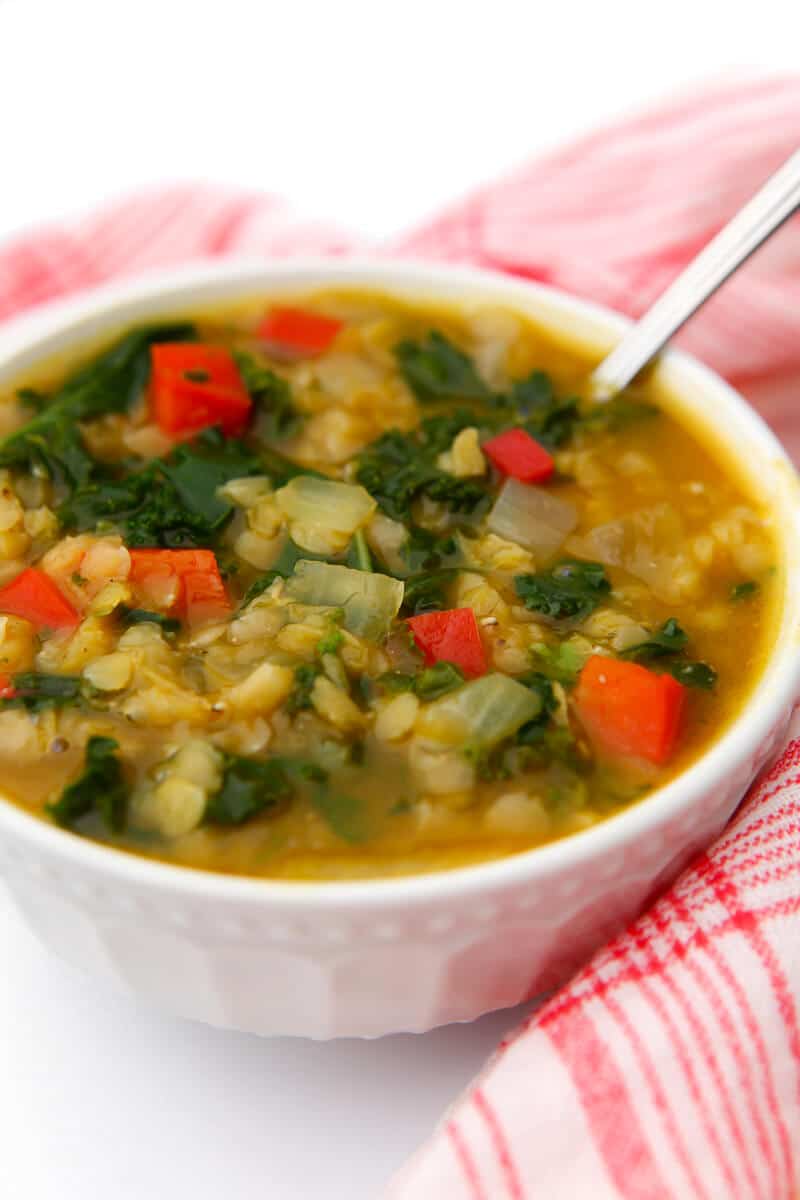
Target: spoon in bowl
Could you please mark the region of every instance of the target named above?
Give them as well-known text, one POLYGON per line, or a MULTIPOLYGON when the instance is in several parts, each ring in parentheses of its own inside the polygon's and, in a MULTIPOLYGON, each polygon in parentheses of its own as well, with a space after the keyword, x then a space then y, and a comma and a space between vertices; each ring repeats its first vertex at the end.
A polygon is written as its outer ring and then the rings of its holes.
POLYGON ((800 207, 800 149, 783 164, 678 276, 592 373, 591 381, 596 400, 606 400, 626 387, 709 297, 800 207))

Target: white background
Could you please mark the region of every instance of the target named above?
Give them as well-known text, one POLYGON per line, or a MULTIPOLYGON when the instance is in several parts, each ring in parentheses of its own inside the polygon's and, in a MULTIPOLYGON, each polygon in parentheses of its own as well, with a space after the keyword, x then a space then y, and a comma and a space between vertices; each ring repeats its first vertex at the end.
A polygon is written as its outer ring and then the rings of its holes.
MULTIPOLYGON (((161 180, 204 179, 255 186, 289 196, 305 214, 331 218, 364 236, 379 238, 407 227, 475 183, 565 138, 709 75, 741 68, 790 69, 797 64, 800 28, 797 1, 673 0, 670 4, 521 0, 371 0, 279 0, 89 2, 0 0, 0 236, 161 180)), ((509 1024, 508 1013, 429 1035, 327 1045, 231 1035, 169 1019, 97 985, 43 954, 0 895, 0 1046, 0 1196, 5 1200, 184 1200, 308 1200, 368 1200, 423 1136, 509 1024)))

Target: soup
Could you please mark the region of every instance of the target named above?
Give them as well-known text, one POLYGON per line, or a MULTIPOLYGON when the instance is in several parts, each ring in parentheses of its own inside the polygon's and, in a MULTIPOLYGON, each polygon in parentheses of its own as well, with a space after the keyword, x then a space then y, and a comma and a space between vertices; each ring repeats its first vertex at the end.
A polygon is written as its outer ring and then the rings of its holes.
POLYGON ((377 293, 325 293, 133 329, 78 363, 47 364, 0 399, 0 765, 8 798, 47 821, 121 849, 193 867, 261 877, 323 879, 379 876, 441 869, 509 855, 591 827, 646 796, 701 755, 736 715, 759 676, 779 595, 779 565, 769 515, 719 458, 642 385, 602 404, 589 401, 587 362, 511 310, 404 305, 377 293))

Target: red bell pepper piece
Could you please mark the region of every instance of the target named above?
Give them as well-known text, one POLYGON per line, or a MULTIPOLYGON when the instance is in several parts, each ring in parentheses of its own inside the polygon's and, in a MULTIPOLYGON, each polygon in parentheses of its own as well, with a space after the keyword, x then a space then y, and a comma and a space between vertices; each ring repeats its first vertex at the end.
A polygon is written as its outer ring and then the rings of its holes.
POLYGON ((212 425, 219 425, 227 436, 236 436, 243 432, 249 419, 252 403, 231 353, 225 348, 193 343, 156 343, 151 346, 151 367, 150 398, 156 420, 160 428, 168 434, 193 433, 212 425))
POLYGON ((546 481, 554 472, 554 460, 547 450, 524 429, 517 427, 500 434, 484 443, 482 449, 496 468, 505 474, 523 482, 531 483, 546 481))
POLYGON ((467 677, 476 677, 485 673, 487 668, 485 653, 474 612, 470 607, 451 610, 432 612, 410 618, 406 621, 412 631, 415 643, 423 653, 427 666, 439 661, 449 661, 461 669, 467 677))
POLYGON ((610 754, 643 758, 657 764, 664 764, 674 751, 680 730, 687 690, 669 674, 658 674, 636 663, 595 655, 588 659, 581 672, 574 694, 577 713, 590 738, 599 749, 610 754))
POLYGON ((130 581, 146 592, 153 581, 167 581, 171 578, 176 581, 176 597, 168 610, 192 624, 225 617, 232 609, 215 555, 211 550, 134 549, 130 552, 131 560, 130 581))
POLYGON ((17 694, 10 677, 7 675, 0 675, 0 700, 13 699, 17 694))
POLYGON ((263 319, 257 329, 258 337, 272 346, 281 354, 295 358, 315 356, 327 350, 343 326, 343 321, 292 307, 278 307, 271 310, 263 319))
POLYGON ((13 580, 0 590, 0 612, 21 617, 29 621, 39 629, 57 630, 76 627, 80 622, 80 616, 55 583, 43 570, 32 567, 24 570, 13 580))

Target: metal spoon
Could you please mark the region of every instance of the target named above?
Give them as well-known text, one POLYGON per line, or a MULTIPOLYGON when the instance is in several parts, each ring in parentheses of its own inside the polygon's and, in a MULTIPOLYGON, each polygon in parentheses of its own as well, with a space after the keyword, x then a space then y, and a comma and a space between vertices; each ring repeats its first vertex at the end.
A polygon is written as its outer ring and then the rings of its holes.
POLYGON ((623 389, 697 310, 800 206, 800 149, 782 165, 674 281, 593 372, 591 381, 596 399, 607 399, 623 389))

